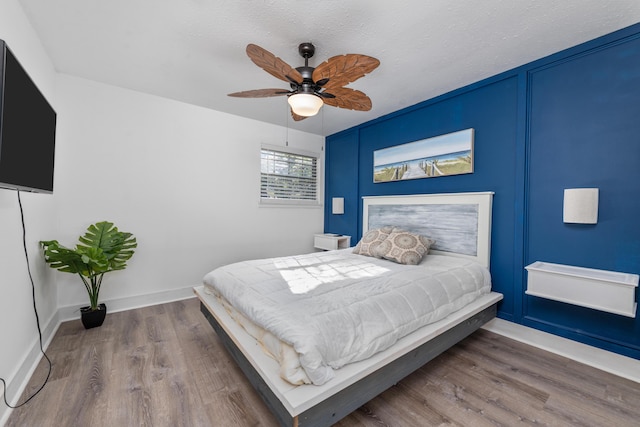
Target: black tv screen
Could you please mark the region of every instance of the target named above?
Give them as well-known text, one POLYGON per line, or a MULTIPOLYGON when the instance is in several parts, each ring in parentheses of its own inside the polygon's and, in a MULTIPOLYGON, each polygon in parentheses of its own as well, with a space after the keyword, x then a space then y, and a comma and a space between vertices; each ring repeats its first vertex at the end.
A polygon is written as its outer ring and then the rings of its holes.
POLYGON ((56 113, 4 42, 0 39, 0 188, 5 188, 26 191, 52 193, 53 189, 55 134, 56 130, 56 113))

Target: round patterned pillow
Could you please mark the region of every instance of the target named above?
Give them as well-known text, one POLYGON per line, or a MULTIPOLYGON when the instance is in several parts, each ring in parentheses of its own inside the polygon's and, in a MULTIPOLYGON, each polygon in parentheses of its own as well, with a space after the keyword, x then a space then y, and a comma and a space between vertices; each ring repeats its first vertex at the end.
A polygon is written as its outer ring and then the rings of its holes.
POLYGON ((434 242, 426 237, 405 231, 394 231, 377 247, 375 256, 399 263, 409 265, 417 265, 428 252, 429 248, 434 242))
POLYGON ((391 226, 386 226, 379 229, 370 230, 365 233, 354 249, 352 253, 368 256, 374 256, 380 258, 380 257, 376 255, 378 246, 386 240, 389 235, 395 228, 391 226))

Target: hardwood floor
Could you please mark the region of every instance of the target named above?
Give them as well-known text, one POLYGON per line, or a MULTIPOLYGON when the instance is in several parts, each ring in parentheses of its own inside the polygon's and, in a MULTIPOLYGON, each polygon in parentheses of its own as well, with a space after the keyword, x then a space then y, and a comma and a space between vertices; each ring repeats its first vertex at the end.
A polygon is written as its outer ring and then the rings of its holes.
MULTIPOLYGON (((232 360, 199 309, 196 298, 129 311, 110 314, 102 327, 85 331, 79 321, 64 322, 60 327, 47 352, 54 364, 50 382, 34 400, 11 414, 6 426, 276 426, 276 421, 232 360)), ((516 425, 583 426, 637 426, 640 422, 640 384, 595 369, 486 331, 480 330, 339 422, 336 426, 512 426, 516 425)), ((46 366, 41 362, 25 392, 25 396, 37 388, 46 375, 46 366)))

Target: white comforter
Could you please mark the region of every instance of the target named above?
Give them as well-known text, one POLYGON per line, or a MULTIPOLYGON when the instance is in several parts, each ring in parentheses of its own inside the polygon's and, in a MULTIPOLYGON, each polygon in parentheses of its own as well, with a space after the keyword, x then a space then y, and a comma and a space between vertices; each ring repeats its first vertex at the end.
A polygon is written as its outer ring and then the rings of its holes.
POLYGON ((294 348, 309 379, 315 384, 323 384, 334 376, 333 370, 351 362, 362 360, 393 345, 397 340, 423 326, 441 319, 491 290, 490 275, 487 269, 474 262, 459 258, 437 255, 428 255, 419 266, 408 266, 351 253, 350 249, 288 257, 240 262, 219 268, 204 276, 205 285, 212 287, 246 317, 294 348))

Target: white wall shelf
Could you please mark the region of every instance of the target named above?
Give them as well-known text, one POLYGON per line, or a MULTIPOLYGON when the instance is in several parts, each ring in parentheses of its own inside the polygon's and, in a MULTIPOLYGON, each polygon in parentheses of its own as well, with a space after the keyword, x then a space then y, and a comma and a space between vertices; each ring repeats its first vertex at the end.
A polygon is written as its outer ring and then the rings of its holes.
POLYGON ((635 290, 638 285, 639 275, 563 265, 537 261, 525 267, 528 272, 528 280, 526 294, 590 308, 630 317, 635 317, 637 306, 635 299, 635 290))
POLYGON ((350 241, 351 237, 342 235, 334 234, 326 233, 328 234, 314 234, 314 247, 318 249, 329 250, 334 250, 348 248, 350 247, 350 241))

